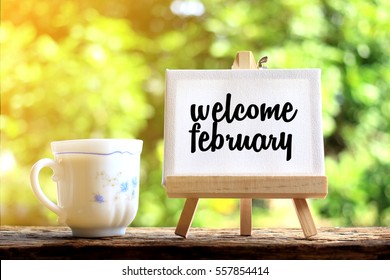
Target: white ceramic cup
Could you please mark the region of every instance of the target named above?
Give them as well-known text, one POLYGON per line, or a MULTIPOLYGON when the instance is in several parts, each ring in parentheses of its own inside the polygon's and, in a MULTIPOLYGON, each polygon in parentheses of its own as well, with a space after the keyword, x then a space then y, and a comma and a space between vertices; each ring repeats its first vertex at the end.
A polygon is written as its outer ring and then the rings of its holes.
POLYGON ((139 193, 140 157, 142 149, 143 140, 131 139, 83 139, 77 140, 56 141, 51 143, 54 160, 46 158, 38 161, 32 168, 30 178, 33 191, 40 202, 49 209, 58 215, 60 223, 65 223, 71 228, 73 236, 86 237, 95 237, 118 236, 124 234, 128 225, 132 222, 138 209, 139 193), (46 166, 53 170, 53 181, 57 182, 58 205, 48 199, 41 189, 38 178, 40 170, 46 166))

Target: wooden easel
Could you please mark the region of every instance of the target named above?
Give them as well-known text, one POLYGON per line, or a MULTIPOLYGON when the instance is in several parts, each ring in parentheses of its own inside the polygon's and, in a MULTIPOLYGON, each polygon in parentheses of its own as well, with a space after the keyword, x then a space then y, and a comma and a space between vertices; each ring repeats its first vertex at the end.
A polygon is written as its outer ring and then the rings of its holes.
MULTIPOLYGON (((169 197, 182 198, 186 198, 185 204, 175 231, 175 234, 186 238, 190 227, 200 198, 240 198, 240 235, 245 236, 250 236, 252 232, 252 198, 292 198, 301 227, 306 238, 308 238, 317 234, 317 230, 307 203, 306 198, 322 198, 326 196, 327 192, 327 178, 324 176, 167 176, 166 183, 167 193, 169 197)), ((241 51, 237 53, 232 69, 257 69, 257 64, 251 51, 241 51)))

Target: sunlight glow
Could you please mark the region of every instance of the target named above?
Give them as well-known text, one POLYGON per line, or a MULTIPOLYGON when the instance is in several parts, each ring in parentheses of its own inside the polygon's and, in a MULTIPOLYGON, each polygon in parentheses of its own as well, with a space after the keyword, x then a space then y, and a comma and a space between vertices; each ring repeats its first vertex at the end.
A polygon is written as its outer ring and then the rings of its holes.
POLYGON ((200 16, 204 14, 205 10, 203 3, 198 0, 174 0, 170 6, 171 11, 175 14, 181 16, 187 17, 192 16, 200 16))
POLYGON ((0 174, 4 174, 10 171, 15 167, 16 163, 16 161, 12 152, 10 151, 4 151, 0 157, 0 174))

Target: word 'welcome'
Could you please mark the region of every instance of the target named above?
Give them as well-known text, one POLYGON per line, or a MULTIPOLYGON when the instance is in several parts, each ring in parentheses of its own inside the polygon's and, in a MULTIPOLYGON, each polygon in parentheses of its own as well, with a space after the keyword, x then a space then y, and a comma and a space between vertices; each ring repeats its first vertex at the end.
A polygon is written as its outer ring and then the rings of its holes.
POLYGON ((239 133, 234 136, 230 134, 223 135, 218 132, 218 123, 224 121, 229 124, 235 121, 243 121, 247 119, 258 120, 262 122, 271 119, 278 121, 289 122, 293 121, 298 112, 290 102, 286 102, 282 107, 279 103, 273 106, 268 106, 264 103, 259 105, 251 104, 246 107, 240 103, 232 108, 231 101, 231 94, 227 92, 224 106, 221 102, 217 102, 212 105, 201 105, 191 104, 190 111, 191 118, 194 123, 189 133, 191 134, 191 153, 195 153, 197 149, 202 152, 210 151, 214 152, 224 147, 225 142, 230 151, 236 150, 240 151, 244 149, 259 152, 270 148, 275 151, 280 149, 286 151, 286 161, 291 160, 292 148, 292 135, 282 131, 278 137, 272 134, 266 135, 259 132, 251 136, 239 133), (211 133, 201 130, 202 127, 200 121, 206 121, 210 116, 213 122, 211 133))

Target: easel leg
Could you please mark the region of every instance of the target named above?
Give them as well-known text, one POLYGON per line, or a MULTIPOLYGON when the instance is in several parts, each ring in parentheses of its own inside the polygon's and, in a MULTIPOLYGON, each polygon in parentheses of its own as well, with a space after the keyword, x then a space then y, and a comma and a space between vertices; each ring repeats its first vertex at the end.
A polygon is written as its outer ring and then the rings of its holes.
POLYGON ((240 235, 245 236, 251 236, 252 228, 252 199, 240 199, 240 235))
POLYGON ((297 215, 302 228, 304 234, 306 238, 308 238, 317 234, 317 230, 309 208, 306 199, 293 199, 297 215))
POLYGON ((199 198, 187 198, 182 212, 177 226, 175 232, 175 234, 183 237, 186 238, 189 228, 190 227, 198 204, 199 198))

